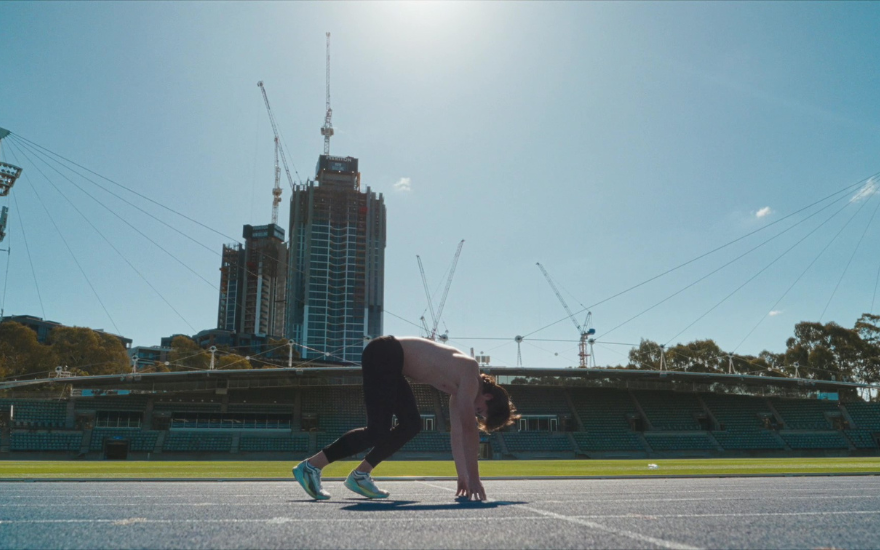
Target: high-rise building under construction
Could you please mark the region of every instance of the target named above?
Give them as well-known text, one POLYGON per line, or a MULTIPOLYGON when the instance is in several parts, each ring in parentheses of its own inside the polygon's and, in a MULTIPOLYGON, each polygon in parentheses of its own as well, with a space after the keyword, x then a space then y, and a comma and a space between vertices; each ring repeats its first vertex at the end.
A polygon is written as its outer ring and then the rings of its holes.
POLYGON ((288 293, 285 335, 297 343, 303 358, 324 358, 329 361, 348 361, 359 362, 366 339, 383 334, 382 320, 384 296, 384 252, 386 240, 386 213, 383 195, 372 192, 369 187, 362 191, 357 158, 337 157, 324 154, 319 157, 315 180, 296 187, 291 198, 288 293))
POLYGON ((244 225, 243 230, 244 244, 223 245, 221 279, 217 328, 243 334, 253 334, 279 338, 283 336, 287 283, 287 249, 284 242, 285 230, 274 223, 261 226, 244 225))

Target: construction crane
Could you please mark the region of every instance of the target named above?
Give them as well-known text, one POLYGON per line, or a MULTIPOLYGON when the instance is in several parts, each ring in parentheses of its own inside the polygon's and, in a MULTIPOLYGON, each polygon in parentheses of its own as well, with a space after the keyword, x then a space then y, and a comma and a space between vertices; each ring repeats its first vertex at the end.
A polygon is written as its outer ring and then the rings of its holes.
POLYGON ((593 357, 593 344, 595 341, 592 337, 595 333, 595 328, 588 328, 591 323, 591 312, 588 311, 585 320, 583 324, 579 324, 576 318, 565 301, 546 269, 538 262, 536 264, 542 272, 573 323, 577 329, 580 335, 579 344, 579 367, 584 368, 591 366, 595 366, 595 361, 593 357), (592 365, 587 363, 592 360, 592 365), (589 354, 587 350, 589 346, 589 354))
POLYGON ((330 145, 330 137, 334 135, 334 131, 332 125, 332 113, 330 95, 330 34, 328 31, 326 34, 326 109, 324 126, 320 130, 322 136, 324 136, 324 155, 329 155, 330 145))
MULTIPOLYGON (((22 172, 22 168, 0 161, 0 196, 7 196, 15 182, 22 172)), ((10 131, 0 127, 0 142, 11 133, 10 131)))
MULTIPOLYGON (((438 327, 454 275, 461 252, 465 241, 461 240, 456 250, 444 290, 437 309, 436 314, 433 306, 433 302, 420 256, 417 255, 418 262, 422 280, 428 302, 429 311, 432 319, 432 325, 429 331, 424 317, 422 317, 422 323, 430 340, 434 340, 438 338, 438 327)), ((449 338, 445 334, 439 336, 441 341, 445 341, 449 338)))
POLYGON ((2 242, 6 235, 6 231, 8 215, 8 207, 4 206, 0 208, 0 242, 2 242))
POLYGON ((258 86, 261 90, 262 94, 267 110, 274 136, 275 150, 275 179, 273 191, 272 223, 277 225, 278 213, 278 205, 280 204, 282 192, 280 185, 280 169, 278 161, 280 155, 291 190, 294 190, 294 184, 283 149, 281 145, 280 137, 277 126, 268 98, 263 81, 259 81, 258 86))

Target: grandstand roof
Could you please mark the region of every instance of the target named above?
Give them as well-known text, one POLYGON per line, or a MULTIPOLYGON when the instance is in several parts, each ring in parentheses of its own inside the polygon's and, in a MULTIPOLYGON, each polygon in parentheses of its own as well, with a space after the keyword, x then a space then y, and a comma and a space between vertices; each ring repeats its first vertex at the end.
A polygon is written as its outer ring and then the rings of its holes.
MULTIPOLYGON (((360 367, 331 366, 241 370, 186 371, 161 373, 139 373, 63 378, 46 378, 0 382, 0 390, 38 386, 72 385, 76 388, 159 391, 185 391, 229 388, 236 389, 331 384, 360 384, 360 367)), ((563 369, 486 367, 481 371, 510 382, 513 378, 537 378, 554 377, 600 381, 604 380, 626 382, 713 384, 762 387, 780 387, 795 389, 834 391, 846 388, 876 387, 869 384, 808 379, 772 377, 756 375, 614 369, 592 369, 570 368, 563 369)))

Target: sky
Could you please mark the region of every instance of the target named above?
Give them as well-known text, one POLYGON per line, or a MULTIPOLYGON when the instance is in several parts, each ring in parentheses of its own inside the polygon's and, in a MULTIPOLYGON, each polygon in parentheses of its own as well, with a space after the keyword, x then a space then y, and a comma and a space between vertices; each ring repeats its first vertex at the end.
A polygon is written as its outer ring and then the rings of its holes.
MULTIPOLYGON (((0 199, 11 210, 0 262, 5 315, 27 314, 123 334, 139 345, 158 345, 160 337, 216 327, 220 249, 241 236, 241 225, 270 223, 274 160, 272 131, 257 81, 264 82, 297 182, 314 176, 325 109, 325 31, 331 35, 332 154, 359 158, 363 185, 384 196, 387 207, 385 334, 418 335, 421 316, 429 316, 416 256, 421 256, 432 293, 440 295, 459 240, 465 241, 439 327, 457 348, 490 356, 493 366, 566 367, 578 364, 578 332, 535 262, 544 266, 581 324, 589 307, 595 332, 594 360, 599 366, 625 363, 628 349, 643 338, 670 345, 709 337, 737 355, 783 350, 798 321, 819 321, 851 326, 865 312, 880 310, 875 286, 880 268, 880 217, 876 213, 880 166, 880 4, 871 2, 699 3, 506 2, 466 3, 398 2, 48 3, 0 2, 0 67, 0 126, 15 133, 0 144, 2 160, 25 168, 11 195, 0 199), (127 202, 23 148, 22 137, 139 193, 153 203, 78 169, 127 202)), ((285 180, 279 220, 287 228, 289 189, 285 180)))

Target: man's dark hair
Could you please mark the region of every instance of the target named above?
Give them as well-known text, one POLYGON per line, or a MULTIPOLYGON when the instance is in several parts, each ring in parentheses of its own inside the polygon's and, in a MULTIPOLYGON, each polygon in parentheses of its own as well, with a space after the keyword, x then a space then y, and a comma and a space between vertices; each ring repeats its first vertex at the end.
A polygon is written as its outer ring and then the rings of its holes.
POLYGON ((480 429, 485 432, 493 432, 515 423, 520 417, 516 412, 516 408, 510 400, 509 394, 505 389, 498 385, 492 376, 485 374, 481 374, 481 382, 482 380, 481 392, 485 394, 489 394, 493 397, 486 401, 487 410, 485 419, 479 419, 478 424, 480 429))

